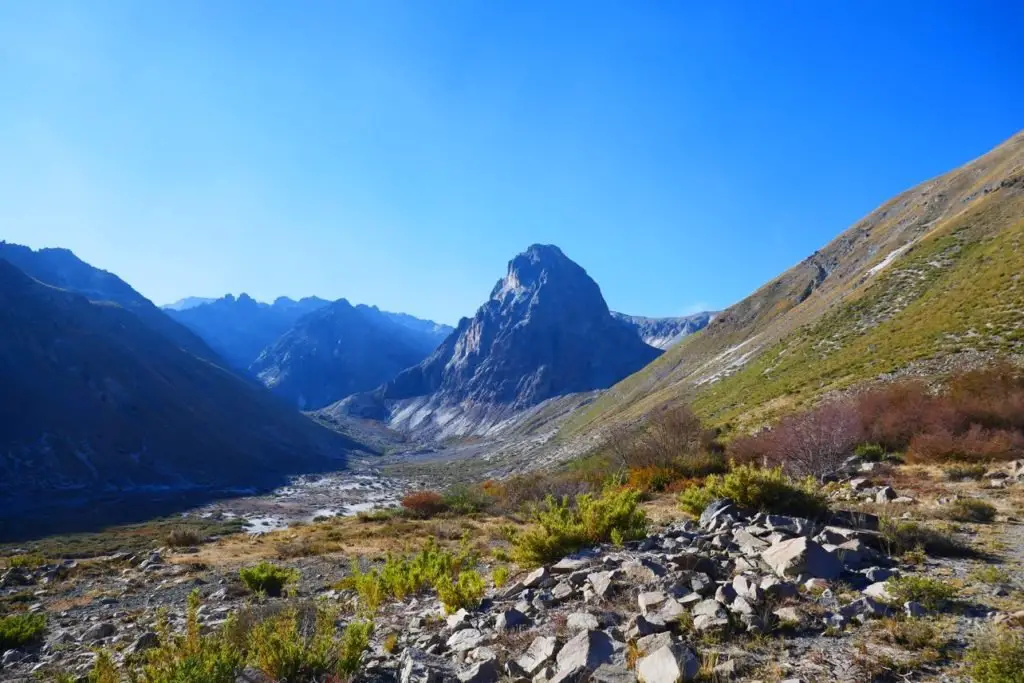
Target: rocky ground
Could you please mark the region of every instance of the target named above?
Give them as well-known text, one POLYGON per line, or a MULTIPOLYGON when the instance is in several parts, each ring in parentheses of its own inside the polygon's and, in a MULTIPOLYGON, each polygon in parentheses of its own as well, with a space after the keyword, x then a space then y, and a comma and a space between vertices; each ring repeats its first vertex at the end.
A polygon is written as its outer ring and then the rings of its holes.
MULTIPOLYGON (((362 678, 382 681, 487 683, 502 680, 556 683, 585 679, 614 683, 701 680, 783 681, 964 680, 962 654, 978 633, 999 622, 1024 626, 1022 528, 1017 520, 1024 498, 1021 464, 995 470, 979 481, 949 482, 933 471, 865 462, 862 470, 829 487, 836 506, 858 510, 820 522, 741 510, 727 501, 715 501, 698 520, 666 518, 642 541, 587 549, 549 566, 513 575, 508 584, 492 589, 479 609, 446 615, 432 593, 385 606, 379 614, 362 678), (896 555, 872 510, 897 519, 914 519, 973 548, 970 557, 938 557, 912 552, 896 555), (997 519, 985 524, 937 522, 957 499, 966 497, 990 501, 998 507, 997 519), (937 578, 951 590, 940 599, 906 600, 893 593, 893 576, 937 578)), ((188 594, 197 589, 202 596, 201 622, 212 629, 233 612, 272 610, 286 601, 325 600, 352 614, 358 600, 353 592, 332 588, 346 573, 354 549, 283 560, 302 575, 292 598, 256 598, 238 580, 239 558, 221 561, 208 547, 109 556, 5 570, 0 577, 0 600, 6 611, 46 612, 49 620, 44 642, 2 654, 1 680, 37 680, 56 667, 84 675, 101 647, 120 658, 153 646, 158 612, 166 609, 173 625, 181 626, 188 594)), ((259 549, 285 531, 243 541, 259 549)), ((241 540, 225 539, 211 545, 222 548, 241 540)))

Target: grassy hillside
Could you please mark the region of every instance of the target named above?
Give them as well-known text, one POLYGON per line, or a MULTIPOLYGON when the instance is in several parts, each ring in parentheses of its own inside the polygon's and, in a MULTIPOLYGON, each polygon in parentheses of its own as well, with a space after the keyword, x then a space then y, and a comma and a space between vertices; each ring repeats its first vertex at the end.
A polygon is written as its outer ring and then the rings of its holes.
POLYGON ((566 425, 562 435, 570 436, 635 419, 663 405, 687 400, 714 423, 753 426, 826 393, 914 366, 954 363, 958 353, 1016 353, 1024 350, 1024 246, 1024 133, 1020 133, 979 159, 899 195, 843 233, 831 243, 723 313, 705 331, 691 337, 636 374, 619 383, 566 425))

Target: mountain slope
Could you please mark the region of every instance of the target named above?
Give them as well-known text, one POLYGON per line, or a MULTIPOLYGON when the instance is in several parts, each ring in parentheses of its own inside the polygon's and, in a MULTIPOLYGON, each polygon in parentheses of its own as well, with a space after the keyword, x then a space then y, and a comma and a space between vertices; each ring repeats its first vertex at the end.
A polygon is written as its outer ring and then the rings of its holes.
POLYGON ((631 325, 646 344, 664 350, 680 342, 684 338, 705 328, 710 323, 715 313, 706 311, 686 316, 678 317, 653 318, 641 316, 633 316, 621 313, 611 312, 614 317, 631 325))
POLYGON ((151 487, 182 488, 261 485, 279 479, 282 473, 341 467, 345 451, 358 447, 285 406, 264 389, 180 348, 122 306, 90 301, 85 297, 35 281, 6 261, 0 259, 0 374, 4 379, 4 391, 0 395, 0 502, 23 515, 26 508, 45 503, 56 490, 64 501, 74 492, 86 496, 151 487))
POLYGON ((819 251, 718 316, 704 331, 683 341, 647 368, 617 385, 563 428, 564 437, 634 419, 666 403, 686 400, 714 422, 754 426, 789 408, 810 402, 823 394, 898 372, 932 372, 975 357, 1024 351, 1024 190, 1024 133, 1020 133, 987 154, 958 169, 906 191, 875 210, 819 251))
POLYGON ((35 280, 62 289, 77 293, 92 301, 106 301, 115 303, 132 313, 152 329, 196 356, 218 363, 223 362, 211 348, 199 337, 172 319, 168 315, 114 274, 96 268, 84 262, 67 249, 49 248, 34 250, 24 246, 4 242, 0 242, 0 259, 8 261, 35 280))
POLYGON ((302 409, 317 409, 357 392, 370 390, 426 357, 436 345, 434 334, 419 332, 399 323, 377 309, 361 305, 354 308, 347 300, 341 299, 301 318, 291 328, 262 352, 249 368, 267 387, 302 409))
POLYGON ((423 362, 407 370, 371 394, 352 397, 330 412, 388 420, 393 427, 426 435, 439 436, 485 432, 500 421, 554 397, 606 388, 657 357, 661 352, 643 343, 630 325, 612 317, 598 287, 585 270, 566 257, 556 246, 534 245, 510 261, 506 276, 496 284, 487 302, 469 319, 462 319, 454 332, 423 362))
POLYGON ((186 310, 216 301, 216 298, 202 297, 186 297, 172 303, 161 306, 164 311, 181 311, 186 310))
POLYGON ((325 300, 314 297, 304 298, 297 302, 282 296, 270 304, 258 302, 243 293, 237 298, 230 294, 210 302, 181 310, 168 310, 169 315, 201 337, 234 367, 244 370, 255 361, 263 350, 274 342, 304 315, 330 304, 325 300))

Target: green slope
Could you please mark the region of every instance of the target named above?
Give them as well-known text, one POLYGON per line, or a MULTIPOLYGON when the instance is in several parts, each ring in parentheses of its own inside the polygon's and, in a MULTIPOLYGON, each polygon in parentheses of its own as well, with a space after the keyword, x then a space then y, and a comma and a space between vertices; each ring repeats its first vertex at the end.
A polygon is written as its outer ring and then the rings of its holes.
POLYGON ((663 405, 686 400, 713 423, 750 427, 830 392, 902 370, 933 372, 954 367, 960 354, 987 355, 1024 352, 1024 250, 1024 132, 963 167, 904 192, 863 219, 818 252, 724 312, 703 332, 695 335, 613 388, 563 427, 564 438, 634 420, 663 405))

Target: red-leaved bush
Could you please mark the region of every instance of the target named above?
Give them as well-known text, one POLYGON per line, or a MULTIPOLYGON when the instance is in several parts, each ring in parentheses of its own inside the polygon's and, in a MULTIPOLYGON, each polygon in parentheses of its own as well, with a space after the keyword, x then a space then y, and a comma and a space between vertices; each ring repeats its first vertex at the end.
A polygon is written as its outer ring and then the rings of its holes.
POLYGON ((401 502, 402 506, 411 516, 421 518, 427 518, 432 517, 445 511, 446 507, 443 496, 436 491, 424 490, 412 492, 404 496, 401 502))

